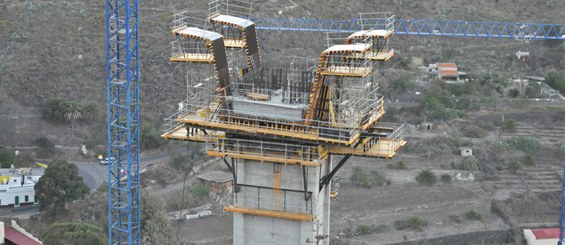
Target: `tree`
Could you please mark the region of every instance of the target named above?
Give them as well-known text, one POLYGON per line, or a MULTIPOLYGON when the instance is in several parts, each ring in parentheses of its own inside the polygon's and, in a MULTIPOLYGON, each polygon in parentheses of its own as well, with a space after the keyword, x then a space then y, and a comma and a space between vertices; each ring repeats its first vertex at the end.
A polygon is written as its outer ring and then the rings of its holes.
POLYGON ((39 200, 39 209, 43 211, 53 207, 56 212, 59 212, 67 209, 67 204, 75 200, 84 198, 89 192, 88 186, 83 182, 83 178, 79 175, 77 166, 69 163, 63 160, 54 160, 45 171, 44 175, 39 180, 34 188, 39 200))
POLYGON ((160 146, 162 142, 159 132, 155 128, 150 125, 142 125, 141 129, 140 130, 140 141, 142 145, 143 148, 146 149, 156 148, 160 146))
POLYGON ((144 192, 141 196, 141 214, 141 227, 144 238, 143 240, 150 244, 177 244, 177 240, 171 224, 166 217, 163 205, 159 199, 144 192))
POLYGON ((11 165, 14 161, 15 156, 14 152, 8 149, 1 147, 0 148, 0 166, 3 168, 10 168, 11 165))
POLYGON ((79 105, 73 102, 71 102, 69 101, 66 105, 66 107, 64 115, 64 119, 69 122, 71 122, 71 123, 79 120, 82 119, 81 109, 79 105))
POLYGON ((89 224, 75 223, 56 223, 51 225, 43 236, 42 240, 45 245, 66 244, 100 245, 108 244, 108 242, 101 228, 89 224))
POLYGON ((93 120, 97 118, 99 116, 100 112, 100 108, 98 104, 96 102, 92 101, 89 101, 82 107, 81 112, 84 118, 88 120, 93 120))

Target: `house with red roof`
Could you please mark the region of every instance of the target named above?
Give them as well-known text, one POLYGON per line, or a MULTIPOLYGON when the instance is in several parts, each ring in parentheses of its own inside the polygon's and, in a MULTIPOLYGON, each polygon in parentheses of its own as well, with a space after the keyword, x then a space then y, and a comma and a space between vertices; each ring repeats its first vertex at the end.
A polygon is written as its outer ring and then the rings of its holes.
POLYGON ((43 243, 36 238, 31 234, 21 227, 12 219, 10 226, 5 226, 4 222, 0 222, 0 244, 11 245, 42 245, 43 243))
POLYGON ((524 229, 524 236, 526 240, 528 245, 556 245, 559 237, 559 228, 541 228, 539 229, 524 229))

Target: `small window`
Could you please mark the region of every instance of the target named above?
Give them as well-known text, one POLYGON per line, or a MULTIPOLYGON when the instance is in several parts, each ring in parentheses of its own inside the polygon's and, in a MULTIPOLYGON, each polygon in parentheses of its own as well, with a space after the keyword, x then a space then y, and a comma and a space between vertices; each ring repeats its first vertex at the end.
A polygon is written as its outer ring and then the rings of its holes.
POLYGON ((15 180, 14 178, 14 182, 17 182, 16 178, 15 180))
POLYGON ((24 198, 25 202, 29 202, 29 196, 27 195, 26 194, 24 198))

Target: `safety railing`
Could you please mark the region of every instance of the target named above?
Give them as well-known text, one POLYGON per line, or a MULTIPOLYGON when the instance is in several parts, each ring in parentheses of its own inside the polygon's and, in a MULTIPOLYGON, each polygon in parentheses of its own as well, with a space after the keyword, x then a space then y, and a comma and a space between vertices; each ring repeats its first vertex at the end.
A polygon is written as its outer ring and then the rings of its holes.
POLYGON ((208 4, 208 17, 215 15, 222 14, 246 18, 250 18, 252 9, 252 2, 248 1, 240 0, 211 0, 208 4))
POLYGON ((215 151, 229 155, 248 155, 262 158, 281 159, 285 159, 285 161, 302 162, 318 162, 326 157, 326 152, 322 151, 316 146, 307 146, 301 145, 280 143, 228 138, 221 139, 209 140, 206 145, 207 150, 215 151))
POLYGON ((173 41, 170 43, 171 47, 171 58, 174 59, 183 60, 206 61, 210 62, 213 61, 213 56, 210 50, 205 43, 200 40, 196 40, 192 39, 179 37, 178 39, 173 41))
POLYGON ((394 29, 394 19, 395 15, 390 12, 371 12, 369 13, 359 13, 359 18, 358 20, 359 24, 363 30, 368 30, 370 29, 377 30, 377 29, 393 31, 394 29))
POLYGON ((177 13, 173 14, 173 20, 171 24, 173 30, 184 27, 195 27, 206 30, 208 25, 207 20, 203 18, 199 18, 192 15, 189 15, 187 11, 182 11, 177 13))
POLYGON ((256 186, 237 185, 241 188, 240 192, 232 193, 231 197, 228 203, 230 205, 257 209, 261 209, 284 212, 290 212, 306 214, 313 214, 312 199, 306 200, 304 198, 304 193, 294 190, 280 189, 280 203, 277 203, 274 190, 272 188, 256 186))
POLYGON ((351 128, 348 124, 327 122, 328 121, 321 121, 309 120, 310 124, 306 125, 303 120, 297 121, 292 121, 277 119, 271 119, 251 114, 242 115, 236 114, 230 110, 218 108, 216 113, 211 113, 209 105, 203 104, 192 104, 186 106, 184 113, 179 113, 176 120, 180 122, 187 122, 194 120, 201 122, 217 123, 225 125, 230 125, 244 127, 252 127, 255 129, 268 129, 273 131, 288 132, 295 132, 307 135, 308 140, 324 140, 329 139, 349 142, 351 138, 359 133, 359 128, 351 128))
POLYGON ((371 73, 373 68, 373 64, 369 58, 368 52, 362 53, 354 52, 349 53, 341 54, 327 54, 327 59, 321 62, 320 66, 320 70, 322 75, 331 76, 333 75, 338 76, 345 76, 364 77, 371 73))

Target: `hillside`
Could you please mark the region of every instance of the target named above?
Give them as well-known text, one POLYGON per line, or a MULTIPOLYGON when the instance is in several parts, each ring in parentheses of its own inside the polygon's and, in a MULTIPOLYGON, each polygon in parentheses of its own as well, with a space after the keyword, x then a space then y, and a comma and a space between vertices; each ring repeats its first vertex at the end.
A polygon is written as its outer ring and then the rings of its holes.
MULTIPOLYGON (((0 3, 0 39, 3 44, 0 48, 0 116, 2 123, 0 129, 7 137, 0 137, 0 145, 19 146, 31 145, 38 136, 37 128, 43 128, 41 135, 60 145, 75 145, 82 142, 103 142, 103 113, 94 125, 80 125, 72 127, 68 137, 58 137, 70 126, 44 122, 39 117, 42 105, 47 98, 63 97, 81 104, 91 100, 97 102, 104 112, 105 98, 104 1, 33 1, 5 0, 0 3)), ((540 4, 533 1, 512 1, 508 0, 480 1, 472 5, 462 0, 451 1, 439 0, 422 2, 410 0, 348 1, 301 1, 298 6, 279 15, 278 11, 293 4, 289 2, 270 0, 255 3, 255 15, 272 17, 345 18, 355 17, 358 12, 393 11, 400 18, 425 19, 454 19, 498 21, 558 22, 565 19, 564 1, 547 0, 540 4)), ((509 40, 422 38, 404 36, 395 38, 392 45, 397 51, 398 57, 392 62, 411 57, 422 57, 424 62, 453 61, 458 63, 462 70, 472 73, 495 73, 543 75, 546 69, 565 67, 563 47, 558 44, 540 41, 527 43, 509 40), (514 53, 519 50, 529 51, 532 57, 528 63, 522 64, 515 59, 514 53)), ((141 48, 141 113, 143 122, 159 127, 184 96, 184 66, 168 63, 169 43, 172 39, 169 28, 173 13, 195 6, 188 10, 199 15, 205 14, 206 1, 145 1, 141 2, 140 44, 141 48)), ((259 33, 261 48, 265 57, 276 59, 282 56, 309 56, 315 58, 324 47, 323 34, 264 32, 259 33)))

